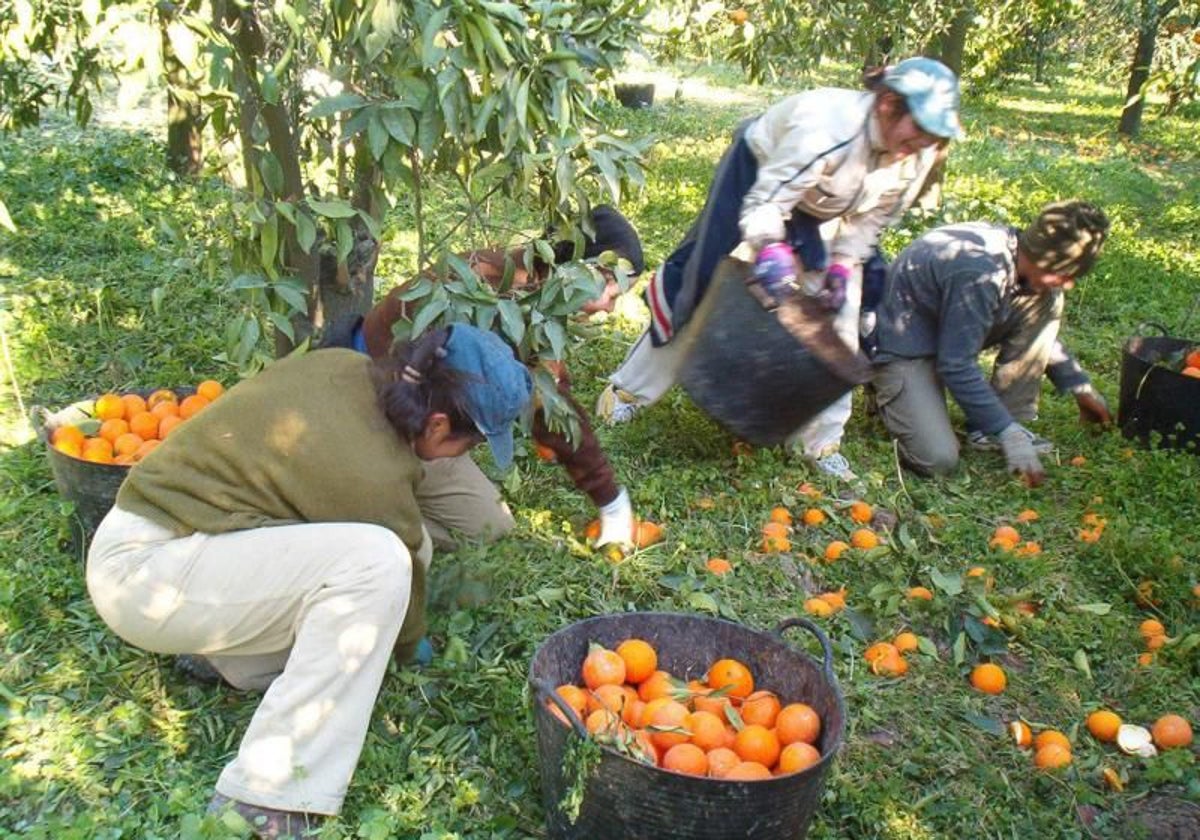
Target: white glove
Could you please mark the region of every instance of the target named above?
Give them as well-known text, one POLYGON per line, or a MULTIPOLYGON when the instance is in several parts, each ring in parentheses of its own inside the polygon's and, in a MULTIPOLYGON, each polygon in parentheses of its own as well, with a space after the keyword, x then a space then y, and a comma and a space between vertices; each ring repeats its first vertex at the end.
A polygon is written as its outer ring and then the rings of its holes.
POLYGON ((1018 423, 1014 422, 1000 432, 998 438, 1005 455, 1008 471, 1020 473, 1029 486, 1038 486, 1044 478, 1044 470, 1036 454, 1033 444, 1034 435, 1018 423))
POLYGON ((786 232, 784 218, 777 207, 768 203, 759 206, 741 218, 740 225, 744 240, 752 246, 756 251, 768 244, 775 242, 783 242, 786 238, 786 232))
POLYGON ((635 522, 631 503, 626 489, 622 487, 617 497, 599 509, 600 533, 596 541, 596 545, 616 544, 625 547, 633 546, 635 537, 635 522))

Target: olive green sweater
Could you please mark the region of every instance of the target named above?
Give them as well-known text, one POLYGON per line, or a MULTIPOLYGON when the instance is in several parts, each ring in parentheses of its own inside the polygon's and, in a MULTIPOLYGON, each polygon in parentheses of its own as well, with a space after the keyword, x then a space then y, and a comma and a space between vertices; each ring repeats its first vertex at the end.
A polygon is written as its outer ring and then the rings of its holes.
MULTIPOLYGON (((185 536, 197 532, 216 533, 301 523, 356 522, 378 524, 394 532, 415 555, 422 541, 422 521, 414 490, 422 475, 421 461, 383 416, 370 375, 371 360, 353 351, 335 348, 282 359, 249 380, 244 381, 175 430, 161 445, 132 469, 119 490, 117 505, 185 536)), ((414 643, 424 632, 424 569, 414 559, 411 603, 398 644, 414 643)))

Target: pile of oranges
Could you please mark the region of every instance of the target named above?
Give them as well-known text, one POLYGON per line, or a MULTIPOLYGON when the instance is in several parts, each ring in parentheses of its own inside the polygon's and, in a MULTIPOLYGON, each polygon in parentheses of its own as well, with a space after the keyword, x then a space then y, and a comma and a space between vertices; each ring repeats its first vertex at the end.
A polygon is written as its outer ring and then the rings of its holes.
MULTIPOLYGON (((852 549, 869 550, 881 545, 879 535, 869 526, 875 514, 874 509, 867 503, 860 500, 851 503, 845 510, 849 517, 858 527, 853 529, 847 541, 836 539, 828 543, 823 554, 825 562, 834 562, 846 551, 852 549)), ((791 535, 793 530, 793 516, 785 506, 775 506, 761 529, 761 552, 766 553, 788 552, 792 549, 791 535)), ((799 515, 799 523, 808 528, 820 528, 829 521, 829 515, 819 507, 808 507, 799 515)), ((814 499, 821 498, 820 492, 806 485, 802 485, 799 492, 814 499)))
MULTIPOLYGON (((684 681, 659 668, 657 652, 651 643, 637 638, 625 640, 613 650, 593 643, 580 668, 581 684, 559 685, 554 692, 584 723, 592 738, 644 764, 683 774, 728 780, 751 781, 800 772, 820 762, 821 715, 803 702, 784 703, 775 692, 756 688, 754 676, 745 664, 730 657, 713 662, 703 679, 684 681)), ((566 725, 568 719, 553 701, 547 700, 547 708, 566 725)))
POLYGON ((195 393, 181 398, 171 389, 158 389, 145 398, 135 393, 106 393, 95 400, 91 419, 75 425, 61 425, 51 430, 50 443, 55 449, 71 457, 95 463, 130 465, 139 461, 151 452, 178 425, 201 411, 224 393, 224 387, 216 380, 205 380, 197 385, 195 393))

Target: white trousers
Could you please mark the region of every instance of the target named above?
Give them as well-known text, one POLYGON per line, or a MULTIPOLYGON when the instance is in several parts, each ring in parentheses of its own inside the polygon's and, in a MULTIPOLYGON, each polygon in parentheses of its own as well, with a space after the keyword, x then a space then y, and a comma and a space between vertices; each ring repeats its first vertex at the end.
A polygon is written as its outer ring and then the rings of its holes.
MULTIPOLYGON (((410 552, 395 534, 380 526, 357 523, 302 524, 178 538, 151 521, 114 507, 99 527, 88 553, 87 586, 97 612, 117 635, 138 647, 161 654, 202 653, 233 686, 266 690, 234 758, 221 772, 216 791, 241 802, 282 810, 337 814, 362 749, 372 710, 409 603, 413 568, 410 552)), ((417 557, 427 566, 432 552, 428 537, 417 557)))

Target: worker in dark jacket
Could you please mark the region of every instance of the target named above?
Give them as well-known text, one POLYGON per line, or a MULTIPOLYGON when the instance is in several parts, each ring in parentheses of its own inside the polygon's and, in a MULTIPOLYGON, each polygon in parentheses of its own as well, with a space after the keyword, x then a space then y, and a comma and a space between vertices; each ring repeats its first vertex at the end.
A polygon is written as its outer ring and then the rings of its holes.
POLYGON ((1083 422, 1110 423, 1111 415, 1103 398, 1058 339, 1066 291, 1092 267, 1110 226, 1102 210, 1080 200, 1049 204, 1024 231, 1005 225, 970 223, 945 226, 926 233, 902 251, 890 267, 884 300, 878 309, 874 385, 878 409, 908 466, 924 474, 946 474, 955 468, 960 450, 947 411, 944 392, 948 390, 965 414, 970 448, 1003 451, 1010 471, 1020 473, 1031 486, 1042 482, 1044 472, 1038 457, 1053 446, 1022 425, 1036 418, 1042 375, 1047 375, 1060 392, 1073 393, 1083 422), (989 346, 999 350, 990 385, 979 365, 978 355, 989 346))
MULTIPOLYGON (((556 377, 559 392, 579 417, 580 435, 576 445, 547 426, 541 411, 534 411, 533 438, 552 451, 577 488, 586 494, 598 509, 601 528, 597 544, 633 544, 635 523, 630 499, 599 444, 585 409, 572 397, 570 380, 562 363, 542 362, 556 377)), ((419 490, 419 499, 436 546, 452 544, 454 531, 473 538, 495 538, 514 527, 506 506, 489 503, 499 497, 498 490, 467 456, 426 464, 426 478, 419 490), (494 511, 495 517, 480 521, 479 510, 494 511), (472 494, 488 504, 471 503, 472 494)), ((611 251, 628 263, 630 275, 637 276, 644 268, 642 248, 637 232, 623 215, 609 206, 597 206, 590 215, 594 233, 587 237, 581 258, 586 259, 611 251)), ((403 283, 390 291, 341 342, 377 358, 386 355, 393 339, 393 325, 412 314, 402 297, 409 287, 403 283)), ((496 288, 510 270, 512 287, 532 290, 547 278, 551 265, 536 259, 530 272, 523 267, 524 248, 506 252, 501 249, 475 251, 462 256, 484 281, 496 288)), ((583 313, 611 311, 619 286, 609 270, 600 268, 608 280, 602 294, 580 307, 583 313)), ((554 245, 556 263, 574 258, 575 244, 567 239, 554 245)))

